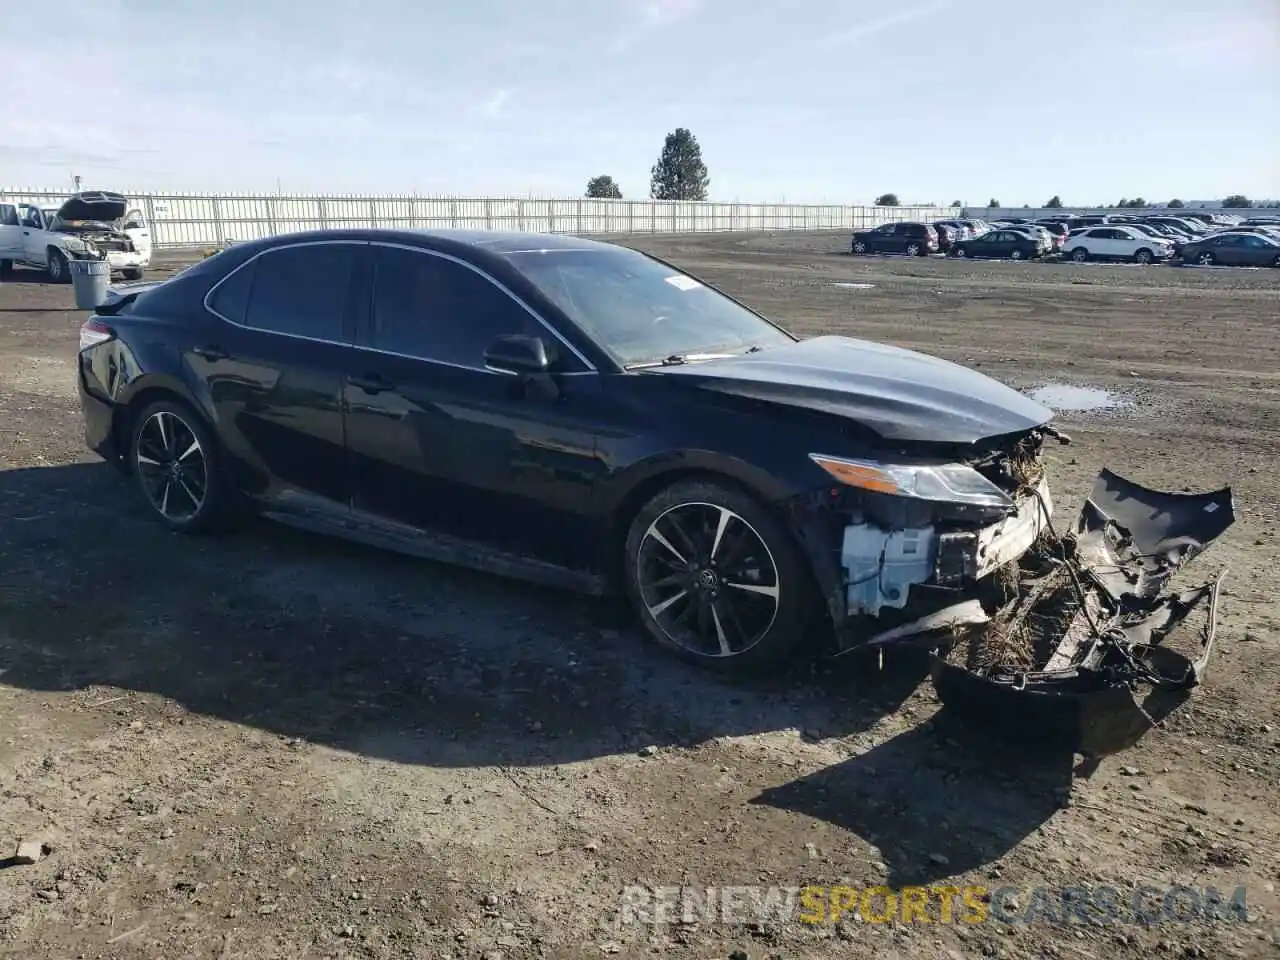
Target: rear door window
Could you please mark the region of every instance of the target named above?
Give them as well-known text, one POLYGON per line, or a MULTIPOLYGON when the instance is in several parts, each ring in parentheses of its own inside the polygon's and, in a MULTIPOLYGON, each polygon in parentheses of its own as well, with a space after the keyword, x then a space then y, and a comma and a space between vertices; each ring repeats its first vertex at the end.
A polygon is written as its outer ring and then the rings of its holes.
POLYGON ((269 251, 259 257, 244 323, 249 327, 276 333, 332 342, 344 342, 343 319, 349 285, 361 245, 346 243, 320 243, 285 247, 269 251))

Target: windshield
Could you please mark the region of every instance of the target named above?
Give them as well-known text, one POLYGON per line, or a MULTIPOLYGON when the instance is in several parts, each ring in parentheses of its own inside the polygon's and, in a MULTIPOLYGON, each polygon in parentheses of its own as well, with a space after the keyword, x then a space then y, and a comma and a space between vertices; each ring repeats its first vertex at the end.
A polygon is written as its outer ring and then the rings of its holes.
POLYGON ((738 354, 748 350, 793 343, 795 339, 743 307, 692 278, 635 251, 617 247, 609 249, 534 251, 507 254, 512 264, 571 319, 624 366, 694 359, 707 354, 738 354))

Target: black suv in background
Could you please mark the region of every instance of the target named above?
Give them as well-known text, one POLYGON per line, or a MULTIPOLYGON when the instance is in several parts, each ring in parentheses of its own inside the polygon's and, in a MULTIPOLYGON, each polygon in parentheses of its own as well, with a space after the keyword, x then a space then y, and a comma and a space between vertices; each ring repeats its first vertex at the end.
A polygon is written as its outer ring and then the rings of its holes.
POLYGON ((938 233, 931 225, 919 222, 897 222, 882 225, 873 229, 855 231, 852 238, 851 250, 853 254, 882 253, 895 253, 913 256, 924 256, 940 252, 938 233))

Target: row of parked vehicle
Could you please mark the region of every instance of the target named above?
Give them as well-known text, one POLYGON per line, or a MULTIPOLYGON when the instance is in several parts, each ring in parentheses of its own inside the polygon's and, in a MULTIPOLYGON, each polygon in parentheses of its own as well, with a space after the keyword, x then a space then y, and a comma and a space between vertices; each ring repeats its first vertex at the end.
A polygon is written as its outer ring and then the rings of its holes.
POLYGON ((1035 220, 1012 218, 988 222, 974 217, 930 222, 901 221, 854 232, 850 248, 853 254, 893 253, 917 256, 941 254, 963 258, 1040 259, 1059 257, 1077 261, 1120 261, 1146 264, 1161 262, 1280 267, 1280 217, 1259 216, 1246 219, 1204 211, 1182 214, 1055 216, 1035 220))

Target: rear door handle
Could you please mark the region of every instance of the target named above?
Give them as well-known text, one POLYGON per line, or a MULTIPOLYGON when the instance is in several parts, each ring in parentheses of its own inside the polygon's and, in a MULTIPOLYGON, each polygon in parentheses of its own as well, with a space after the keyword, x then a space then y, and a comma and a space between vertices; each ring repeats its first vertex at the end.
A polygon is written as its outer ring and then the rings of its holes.
POLYGON ((361 376, 348 378, 349 384, 370 394, 375 394, 393 389, 393 385, 377 374, 368 374, 361 376))
POLYGON ((229 357, 229 353, 219 345, 213 344, 193 348, 192 352, 205 360, 212 361, 227 359, 229 357))

